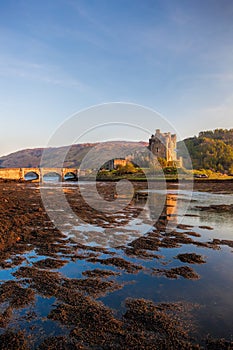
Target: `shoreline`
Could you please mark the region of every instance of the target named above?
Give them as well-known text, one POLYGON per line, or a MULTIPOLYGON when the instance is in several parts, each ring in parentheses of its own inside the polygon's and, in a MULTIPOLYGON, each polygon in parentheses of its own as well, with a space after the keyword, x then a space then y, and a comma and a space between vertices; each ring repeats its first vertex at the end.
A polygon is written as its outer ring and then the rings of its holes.
MULTIPOLYGON (((195 178, 191 179, 180 178, 166 178, 166 183, 192 183, 190 182, 197 183, 233 183, 233 178, 217 179, 210 179, 212 178, 206 179, 207 178, 199 179, 195 178)), ((119 178, 101 178, 93 179, 93 180, 89 178, 81 178, 77 180, 69 181, 70 180, 61 182, 64 183, 70 183, 87 182, 85 181, 92 182, 117 182, 122 180, 126 180, 134 182, 139 182, 146 183, 148 180, 145 178, 133 178, 121 177, 119 178)), ((10 183, 15 184, 19 183, 23 184, 30 183, 56 183, 56 180, 55 182, 51 181, 40 181, 36 179, 34 180, 22 180, 8 179, 4 179, 0 178, 0 183, 10 183)), ((156 182, 162 182, 165 180, 161 179, 157 179, 149 178, 149 181, 156 182)))

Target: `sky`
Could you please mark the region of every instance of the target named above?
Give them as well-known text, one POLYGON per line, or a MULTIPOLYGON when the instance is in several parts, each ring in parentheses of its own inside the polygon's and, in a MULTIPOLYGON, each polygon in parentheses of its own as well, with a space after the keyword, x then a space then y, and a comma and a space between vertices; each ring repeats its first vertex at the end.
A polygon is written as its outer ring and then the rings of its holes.
MULTIPOLYGON (((25 148, 44 147, 57 129, 70 116, 81 110, 103 103, 122 101, 142 105, 157 111, 167 119, 178 131, 182 138, 197 135, 199 131, 220 128, 233 128, 233 0, 228 0, 55 0, 0 0, 0 156, 25 148)), ((154 120, 145 120, 145 127, 153 132, 158 126, 154 120)), ((141 134, 136 131, 132 135, 132 140, 140 139, 141 134)), ((89 127, 84 118, 82 122, 82 131, 89 127)), ((109 116, 109 122, 117 122, 115 114, 109 116)), ((90 142, 88 135, 82 142, 90 142)), ((121 130, 115 137, 123 136, 121 130)))

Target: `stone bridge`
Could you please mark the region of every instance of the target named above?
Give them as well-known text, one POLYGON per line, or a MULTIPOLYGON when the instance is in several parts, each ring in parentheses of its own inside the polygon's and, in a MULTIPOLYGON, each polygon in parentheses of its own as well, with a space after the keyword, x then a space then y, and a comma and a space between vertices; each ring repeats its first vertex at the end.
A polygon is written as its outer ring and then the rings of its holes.
POLYGON ((43 181, 44 176, 54 175, 59 176, 60 180, 61 181, 65 181, 65 177, 67 174, 71 175, 74 179, 78 179, 79 171, 79 169, 75 168, 0 168, 0 179, 21 180, 25 180, 25 176, 28 175, 33 175, 35 176, 37 181, 43 181))

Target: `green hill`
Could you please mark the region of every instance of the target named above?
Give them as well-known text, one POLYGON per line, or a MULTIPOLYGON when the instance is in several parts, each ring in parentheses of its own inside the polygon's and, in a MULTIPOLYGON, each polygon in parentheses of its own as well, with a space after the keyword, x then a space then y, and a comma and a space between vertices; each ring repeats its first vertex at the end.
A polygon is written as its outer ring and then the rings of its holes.
MULTIPOLYGON (((189 152, 192 162, 194 169, 209 169, 215 171, 233 173, 233 129, 228 130, 226 129, 217 129, 213 131, 203 131, 199 133, 198 137, 193 137, 185 139, 184 142, 189 152)), ((179 155, 183 156, 182 145, 178 144, 178 149, 179 155)), ((186 159, 184 159, 184 166, 186 162, 186 159)))

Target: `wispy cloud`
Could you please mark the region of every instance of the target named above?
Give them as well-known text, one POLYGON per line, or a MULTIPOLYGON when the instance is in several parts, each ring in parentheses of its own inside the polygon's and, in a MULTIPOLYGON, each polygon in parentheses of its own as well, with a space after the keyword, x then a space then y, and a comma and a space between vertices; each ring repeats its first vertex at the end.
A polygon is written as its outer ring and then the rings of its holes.
POLYGON ((0 76, 5 77, 11 77, 21 79, 29 80, 46 83, 47 84, 58 85, 64 87, 79 88, 77 89, 83 90, 87 87, 82 83, 74 78, 68 76, 58 67, 41 64, 40 63, 17 60, 11 57, 0 57, 0 76))

